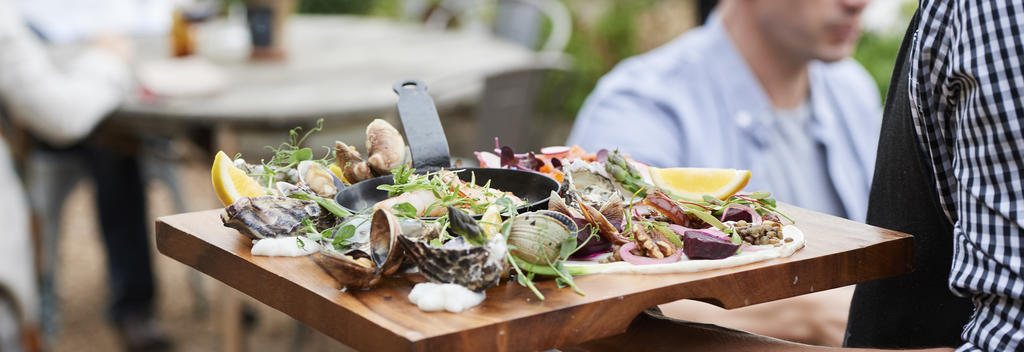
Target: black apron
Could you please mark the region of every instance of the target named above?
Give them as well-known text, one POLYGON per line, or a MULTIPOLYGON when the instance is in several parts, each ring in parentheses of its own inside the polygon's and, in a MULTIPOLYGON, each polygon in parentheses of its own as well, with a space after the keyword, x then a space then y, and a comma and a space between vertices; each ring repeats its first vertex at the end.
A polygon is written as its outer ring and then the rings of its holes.
POLYGON ((918 348, 961 345, 960 334, 974 307, 970 300, 954 296, 948 288, 947 282, 951 267, 953 248, 953 229, 940 207, 935 180, 925 154, 919 147, 910 111, 908 87, 908 60, 920 14, 915 14, 901 46, 886 101, 873 182, 870 194, 866 223, 914 235, 914 272, 907 274, 857 285, 852 301, 844 345, 850 347, 895 348, 918 348))

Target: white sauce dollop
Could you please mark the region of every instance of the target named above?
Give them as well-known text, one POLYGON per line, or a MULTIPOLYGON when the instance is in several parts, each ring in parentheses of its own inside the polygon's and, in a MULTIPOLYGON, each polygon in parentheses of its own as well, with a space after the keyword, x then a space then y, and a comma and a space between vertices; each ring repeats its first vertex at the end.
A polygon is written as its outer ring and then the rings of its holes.
POLYGON ((453 313, 457 313, 477 305, 481 303, 486 297, 485 292, 477 293, 462 286, 455 284, 417 283, 408 296, 409 301, 416 305, 422 310, 428 312, 446 310, 453 313))
POLYGON ((302 240, 304 246, 300 248, 296 237, 279 237, 275 238, 267 238, 259 240, 253 240, 253 245, 251 251, 252 256, 275 256, 294 257, 310 255, 319 251, 320 247, 317 242, 304 238, 302 240))

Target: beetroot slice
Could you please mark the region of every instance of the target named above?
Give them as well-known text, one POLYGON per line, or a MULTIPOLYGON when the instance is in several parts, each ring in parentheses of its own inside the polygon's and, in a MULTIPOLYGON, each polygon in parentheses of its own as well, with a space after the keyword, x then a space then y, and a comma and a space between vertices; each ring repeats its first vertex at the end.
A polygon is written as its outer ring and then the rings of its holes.
POLYGON ((684 254, 690 259, 721 259, 729 257, 733 255, 737 252, 739 245, 719 237, 708 234, 698 231, 685 231, 682 237, 683 247, 684 254))

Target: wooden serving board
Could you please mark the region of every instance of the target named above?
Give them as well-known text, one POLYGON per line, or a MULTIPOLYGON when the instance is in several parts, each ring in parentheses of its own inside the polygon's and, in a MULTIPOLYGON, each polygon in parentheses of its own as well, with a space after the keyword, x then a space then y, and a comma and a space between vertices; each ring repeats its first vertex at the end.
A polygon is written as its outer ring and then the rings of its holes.
POLYGON ((587 295, 581 296, 568 289, 558 289, 552 280, 537 283, 547 300, 541 302, 527 289, 509 280, 487 292, 487 299, 480 305, 459 314, 421 311, 406 298, 413 284, 423 280, 417 275, 401 275, 384 279, 379 286, 371 290, 342 292, 332 278, 317 265, 312 257, 288 258, 250 256, 250 240, 232 229, 223 227, 219 218, 220 209, 161 217, 156 222, 156 241, 160 252, 217 279, 238 290, 348 345, 361 350, 397 351, 402 350, 536 350, 571 345, 624 332, 629 323, 643 310, 649 307, 681 299, 699 299, 727 308, 736 308, 905 273, 912 269, 912 236, 784 205, 781 209, 797 221, 797 225, 806 235, 807 245, 792 256, 733 268, 686 274, 639 275, 607 274, 578 277, 575 282, 587 295))

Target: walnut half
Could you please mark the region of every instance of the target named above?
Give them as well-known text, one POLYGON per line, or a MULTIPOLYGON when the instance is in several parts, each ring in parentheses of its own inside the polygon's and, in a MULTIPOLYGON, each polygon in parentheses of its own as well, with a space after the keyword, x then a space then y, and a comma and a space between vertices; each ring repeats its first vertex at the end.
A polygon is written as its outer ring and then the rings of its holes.
POLYGON ((655 258, 662 258, 673 255, 677 250, 673 244, 663 234, 656 230, 652 230, 648 229, 644 226, 640 225, 635 227, 633 231, 634 239, 638 248, 644 256, 655 258))

